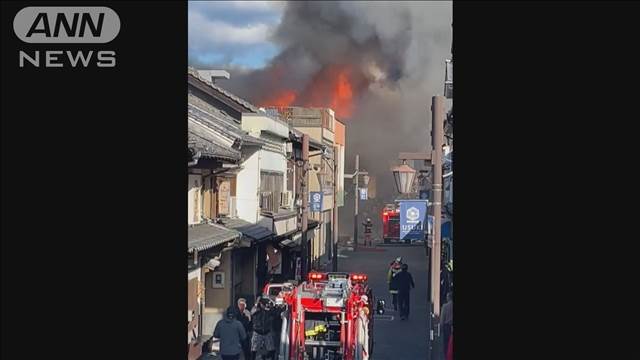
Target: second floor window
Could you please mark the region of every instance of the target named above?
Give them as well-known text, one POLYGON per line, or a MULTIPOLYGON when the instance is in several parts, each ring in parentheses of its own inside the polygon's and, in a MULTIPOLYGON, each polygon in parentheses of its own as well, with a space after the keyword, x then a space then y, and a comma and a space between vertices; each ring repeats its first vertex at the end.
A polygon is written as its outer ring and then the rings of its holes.
POLYGON ((260 206, 263 211, 277 212, 282 203, 282 198, 284 190, 284 174, 276 172, 265 172, 261 172, 260 195, 260 206))

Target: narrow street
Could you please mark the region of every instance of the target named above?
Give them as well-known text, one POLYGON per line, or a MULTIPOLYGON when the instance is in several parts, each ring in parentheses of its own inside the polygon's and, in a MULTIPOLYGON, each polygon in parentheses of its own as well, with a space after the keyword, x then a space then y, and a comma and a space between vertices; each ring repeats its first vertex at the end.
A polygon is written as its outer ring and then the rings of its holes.
POLYGON ((414 360, 427 358, 427 341, 428 337, 427 314, 427 264, 425 250, 423 246, 388 246, 369 249, 360 247, 357 252, 345 250, 341 252, 339 263, 339 270, 349 272, 363 272, 369 275, 369 283, 372 287, 377 298, 385 300, 387 310, 384 316, 376 316, 375 323, 373 360, 414 360), (410 318, 406 321, 401 321, 394 311, 386 280, 389 263, 398 256, 402 257, 404 262, 409 265, 409 271, 413 276, 416 287, 411 293, 410 308, 410 318))

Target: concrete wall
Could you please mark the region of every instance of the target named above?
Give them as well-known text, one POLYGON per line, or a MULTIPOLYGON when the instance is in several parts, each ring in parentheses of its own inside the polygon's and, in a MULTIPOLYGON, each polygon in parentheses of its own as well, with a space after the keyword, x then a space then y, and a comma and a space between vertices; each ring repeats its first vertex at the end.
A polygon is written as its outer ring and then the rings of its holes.
POLYGON ((236 196, 237 210, 238 217, 244 220, 254 223, 258 222, 259 204, 259 200, 258 196, 259 192, 260 172, 259 173, 260 165, 261 151, 254 151, 242 164, 243 169, 237 174, 236 196))
POLYGON ((309 135, 310 137, 319 142, 322 142, 322 128, 318 127, 296 127, 296 129, 304 133, 309 135))
POLYGON ((252 114, 248 113, 242 115, 242 129, 250 132, 259 131, 257 132, 263 131, 279 136, 283 138, 288 138, 289 134, 289 130, 287 124, 281 121, 276 120, 264 115, 258 114, 252 114))

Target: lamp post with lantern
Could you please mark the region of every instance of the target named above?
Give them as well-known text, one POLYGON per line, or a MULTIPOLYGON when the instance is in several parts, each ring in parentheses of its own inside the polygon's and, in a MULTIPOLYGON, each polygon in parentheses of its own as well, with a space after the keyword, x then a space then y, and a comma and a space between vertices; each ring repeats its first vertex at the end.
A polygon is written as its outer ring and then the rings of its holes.
POLYGON ((440 354, 439 350, 433 349, 439 345, 440 331, 439 327, 440 307, 440 279, 441 257, 441 233, 442 183, 442 177, 444 129, 444 96, 433 96, 431 109, 432 113, 432 130, 431 134, 432 148, 431 153, 399 153, 399 159, 403 161, 402 165, 391 168, 398 192, 405 195, 410 193, 416 176, 416 170, 405 164, 407 160, 424 160, 426 165, 431 165, 432 169, 431 185, 432 189, 430 202, 433 216, 433 227, 431 239, 428 243, 431 248, 429 259, 430 267, 430 277, 428 287, 430 291, 430 299, 431 329, 430 334, 432 354, 440 354))

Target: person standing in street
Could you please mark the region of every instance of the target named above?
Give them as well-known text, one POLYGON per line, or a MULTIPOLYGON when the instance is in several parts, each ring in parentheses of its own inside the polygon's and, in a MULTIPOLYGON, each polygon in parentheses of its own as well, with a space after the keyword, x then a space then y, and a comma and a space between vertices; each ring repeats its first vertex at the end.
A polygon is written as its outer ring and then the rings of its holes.
MULTIPOLYGON (((442 307, 440 315, 440 327, 443 333, 443 339, 444 349, 447 349, 449 342, 450 335, 452 334, 453 320, 453 293, 448 291, 447 296, 447 301, 442 307)), ((447 355, 447 351, 445 351, 445 359, 447 355)))
POLYGON ((265 298, 261 298, 258 303, 252 316, 253 332, 251 340, 251 345, 252 359, 256 359, 258 354, 267 356, 262 356, 263 359, 267 359, 274 360, 275 350, 274 335, 273 331, 275 311, 271 308, 269 299, 265 298))
POLYGON ((371 218, 367 218, 365 222, 363 223, 365 236, 365 246, 372 246, 372 228, 373 226, 371 218))
MULTIPOLYGON (((251 334, 251 314, 247 308, 246 310, 246 299, 240 297, 237 302, 236 313, 236 319, 240 321, 243 326, 245 330, 246 334, 251 334)), ((251 360, 250 339, 248 335, 242 343, 242 346, 245 360, 251 360)))
POLYGON ((247 337, 244 327, 239 321, 235 319, 236 311, 233 307, 229 307, 225 313, 225 317, 216 324, 213 335, 216 338, 220 339, 220 354, 223 360, 238 360, 243 349, 242 347, 242 343, 247 337))
POLYGON ((408 271, 408 264, 401 264, 401 270, 395 277, 395 281, 397 285, 398 293, 398 297, 400 317, 401 320, 407 320, 409 315, 410 309, 410 292, 415 286, 412 276, 408 271))
POLYGON ((394 280, 396 275, 400 272, 402 263, 402 258, 398 256, 395 260, 391 262, 387 275, 387 280, 389 287, 389 292, 392 296, 392 302, 394 309, 394 311, 398 311, 398 291, 397 284, 394 280))

